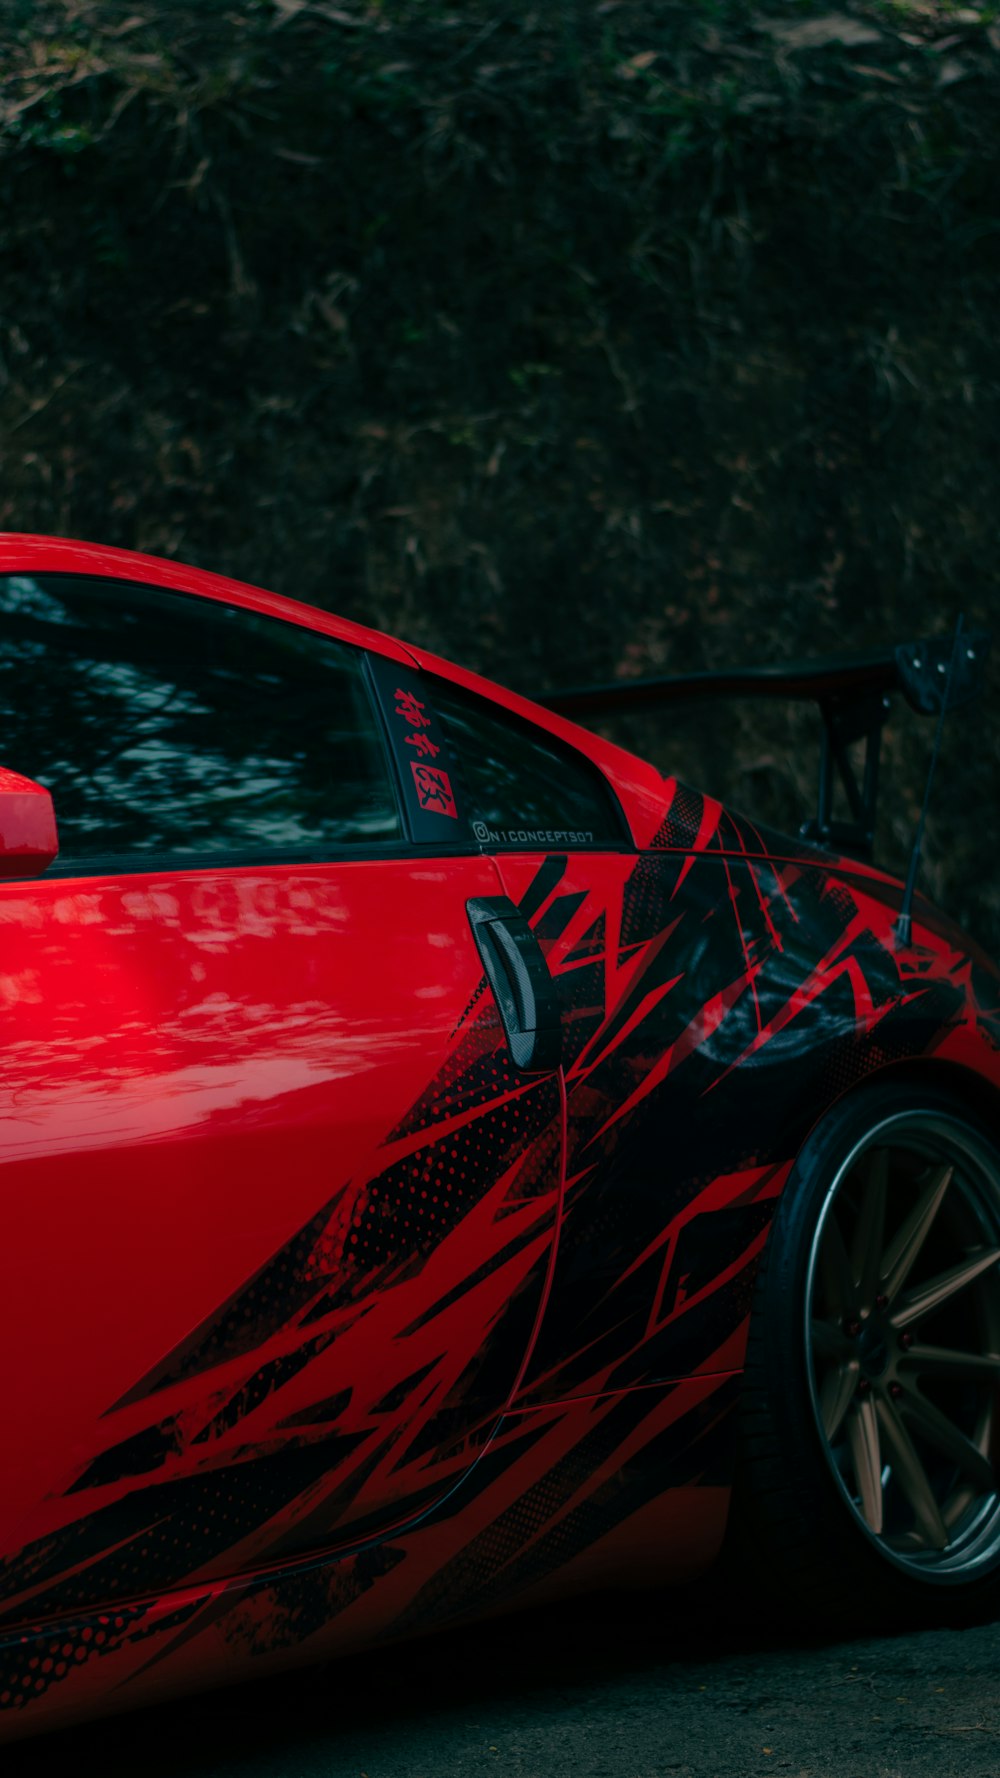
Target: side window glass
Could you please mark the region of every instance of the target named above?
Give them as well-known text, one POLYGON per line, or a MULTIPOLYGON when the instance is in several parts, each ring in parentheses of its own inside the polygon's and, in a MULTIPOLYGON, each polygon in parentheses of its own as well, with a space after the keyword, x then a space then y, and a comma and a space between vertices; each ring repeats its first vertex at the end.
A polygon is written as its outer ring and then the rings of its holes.
POLYGON ((0 752, 5 763, 31 776, 52 791, 60 834, 60 863, 123 855, 187 855, 325 849, 390 841, 401 836, 395 796, 359 653, 349 647, 292 624, 222 604, 136 585, 71 577, 0 576, 0 752))
POLYGON ((428 683, 428 693, 442 724, 466 816, 475 837, 485 847, 516 849, 553 847, 561 849, 615 847, 629 843, 624 821, 603 778, 584 758, 539 730, 479 698, 464 694, 440 679, 428 683))

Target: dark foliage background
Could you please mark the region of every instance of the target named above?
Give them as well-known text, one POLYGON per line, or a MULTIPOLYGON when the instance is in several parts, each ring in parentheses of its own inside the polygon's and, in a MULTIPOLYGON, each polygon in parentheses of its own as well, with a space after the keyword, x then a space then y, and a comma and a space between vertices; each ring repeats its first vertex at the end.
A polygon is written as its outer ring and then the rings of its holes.
MULTIPOLYGON (((857 650, 999 611, 1000 9, 893 0, 835 11, 837 0, 752 6, 743 0, 337 0, 5 0, 0 10, 0 526, 90 537, 182 557, 360 617, 456 656, 526 691, 583 680, 857 650)), ((1000 882, 995 866, 1000 728, 995 670, 987 703, 949 729, 928 844, 927 885, 994 950, 1000 949, 1000 882)), ((810 715, 733 708, 619 736, 689 778, 787 825, 811 793, 810 715)), ((929 727, 903 718, 891 733, 880 855, 902 866, 931 746, 929 727)))

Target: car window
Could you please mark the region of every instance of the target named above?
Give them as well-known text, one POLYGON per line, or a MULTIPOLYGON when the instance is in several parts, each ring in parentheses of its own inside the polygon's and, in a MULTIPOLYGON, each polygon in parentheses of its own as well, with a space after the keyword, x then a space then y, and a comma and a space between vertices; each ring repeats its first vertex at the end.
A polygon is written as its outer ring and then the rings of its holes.
POLYGON ((443 726, 467 817, 479 844, 508 849, 622 847, 629 838, 620 812, 602 776, 580 755, 531 725, 476 697, 461 692, 442 680, 433 680, 428 693, 443 726))
POLYGON ((71 577, 0 576, 0 760, 46 786, 53 794, 60 839, 60 864, 105 855, 198 854, 338 847, 396 840, 401 830, 389 770, 358 651, 308 629, 223 604, 136 585, 71 577))

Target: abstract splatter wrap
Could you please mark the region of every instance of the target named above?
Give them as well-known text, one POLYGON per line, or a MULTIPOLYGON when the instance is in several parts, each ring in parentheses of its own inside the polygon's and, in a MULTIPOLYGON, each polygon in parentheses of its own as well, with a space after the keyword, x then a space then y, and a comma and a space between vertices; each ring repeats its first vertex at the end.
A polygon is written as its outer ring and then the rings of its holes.
POLYGON ((841 1094, 886 1067, 960 1068, 1000 1085, 997 976, 952 927, 923 911, 912 947, 901 952, 892 933, 896 889, 882 876, 767 839, 682 787, 670 786, 663 824, 643 853, 503 858, 503 884, 532 924, 559 992, 565 1042, 562 1074, 533 1080, 513 1070, 485 981, 458 1022, 449 1054, 362 1176, 353 1177, 204 1323, 105 1410, 103 1447, 88 1453, 52 1504, 52 1526, 0 1565, 0 1700, 23 1725, 67 1715, 417 1631, 598 1580, 669 1577, 704 1567, 721 1541, 730 1473, 730 1435, 754 1278, 772 1214, 806 1133, 841 1094), (391 1469, 398 1524, 366 1524, 366 1489, 391 1469), (455 1317, 478 1329, 474 1364, 453 1363, 455 1317), (375 1379, 365 1374, 365 1344, 392 1355, 375 1379), (449 1244, 459 1240, 465 1265, 457 1281, 449 1244))

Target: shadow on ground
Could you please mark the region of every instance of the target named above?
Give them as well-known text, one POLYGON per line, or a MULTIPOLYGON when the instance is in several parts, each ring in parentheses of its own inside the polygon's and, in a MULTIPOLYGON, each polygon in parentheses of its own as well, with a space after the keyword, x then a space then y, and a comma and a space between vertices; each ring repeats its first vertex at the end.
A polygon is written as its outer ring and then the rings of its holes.
POLYGON ((1000 1772, 1000 1625, 844 1643, 758 1634, 752 1601, 734 1598, 708 1609, 698 1595, 670 1594, 595 1598, 502 1620, 115 1719, 7 1750, 3 1778, 50 1769, 82 1778, 128 1773, 150 1778, 232 1778, 460 1778, 496 1767, 510 1778, 752 1778, 778 1772, 808 1778, 959 1778, 1000 1772))

